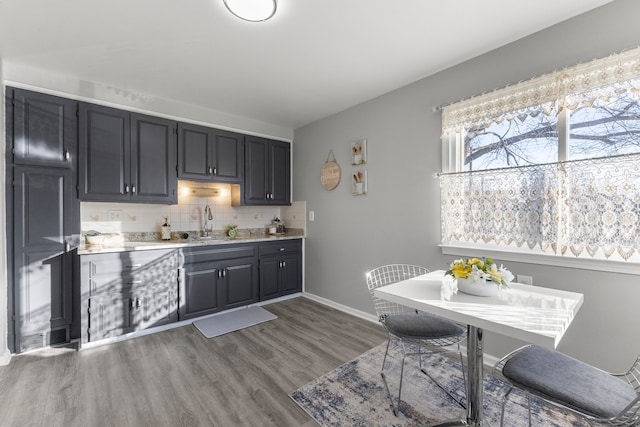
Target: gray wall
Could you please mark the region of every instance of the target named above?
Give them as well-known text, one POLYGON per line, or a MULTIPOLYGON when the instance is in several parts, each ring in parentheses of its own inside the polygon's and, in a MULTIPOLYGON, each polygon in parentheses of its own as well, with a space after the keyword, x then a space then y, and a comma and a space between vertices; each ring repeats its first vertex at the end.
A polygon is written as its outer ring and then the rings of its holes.
MULTIPOLYGON (((600 8, 387 94, 295 131, 294 170, 294 200, 307 200, 307 209, 315 211, 315 221, 307 224, 305 291, 358 310, 373 313, 363 274, 372 267, 395 262, 420 264, 436 270, 445 267, 454 257, 443 256, 437 246, 440 238, 438 180, 432 177, 441 167, 440 131, 441 117, 432 108, 534 77, 544 73, 637 46, 640 41, 640 27, 636 24, 640 11, 640 2, 633 0, 618 0, 600 8), (368 138, 368 162, 363 168, 368 170, 369 195, 356 197, 350 194, 350 174, 357 169, 349 164, 349 143, 362 138, 368 138), (325 191, 320 184, 320 172, 331 148, 343 170, 342 182, 334 191, 325 191)), ((637 339, 640 313, 636 306, 640 292, 638 276, 509 262, 508 267, 516 273, 534 276, 535 284, 584 293, 585 303, 558 348, 569 354, 608 370, 621 371, 629 367, 640 352, 640 343, 637 339)), ((486 334, 486 350, 490 355, 500 356, 523 343, 493 334, 486 334)))

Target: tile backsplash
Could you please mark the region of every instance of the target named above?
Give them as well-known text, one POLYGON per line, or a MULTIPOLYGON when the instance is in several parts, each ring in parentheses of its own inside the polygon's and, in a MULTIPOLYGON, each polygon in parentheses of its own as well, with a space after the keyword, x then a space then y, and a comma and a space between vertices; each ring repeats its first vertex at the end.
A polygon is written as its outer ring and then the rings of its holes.
POLYGON ((267 228, 273 217, 278 217, 284 221, 286 227, 291 228, 305 229, 306 221, 306 202, 295 202, 290 206, 231 206, 230 185, 224 184, 196 183, 198 187, 218 188, 221 195, 214 197, 199 197, 190 195, 186 188, 194 183, 180 181, 178 189, 178 205, 87 202, 81 202, 81 228, 83 233, 89 230, 94 230, 105 233, 134 232, 159 232, 166 217, 173 231, 202 230, 205 206, 209 204, 213 217, 213 230, 223 230, 227 224, 236 224, 241 228, 267 228))

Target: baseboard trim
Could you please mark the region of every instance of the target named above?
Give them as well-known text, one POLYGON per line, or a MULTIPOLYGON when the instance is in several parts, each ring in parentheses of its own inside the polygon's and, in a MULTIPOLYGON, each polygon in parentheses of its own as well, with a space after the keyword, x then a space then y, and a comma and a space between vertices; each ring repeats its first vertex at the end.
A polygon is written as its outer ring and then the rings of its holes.
MULTIPOLYGON (((377 316, 372 314, 361 311, 325 298, 306 292, 302 294, 302 296, 322 304, 336 309, 374 323, 378 323, 377 316)), ((484 353, 483 356, 483 363, 485 366, 485 374, 490 373, 490 369, 497 363, 500 358, 498 358, 490 354, 484 353)), ((466 345, 461 343, 460 347, 463 353, 466 354, 466 345)))
POLYGON ((374 323, 378 323, 378 319, 376 315, 369 313, 364 312, 342 304, 336 302, 319 296, 311 293, 306 292, 301 295, 304 297, 310 299, 319 303, 333 308, 360 318, 374 323))
POLYGON ((184 326, 191 324, 195 321, 210 317, 214 317, 222 314, 244 309, 253 306, 265 306, 277 302, 295 298, 301 296, 301 292, 288 295, 264 301, 254 303, 243 306, 214 313, 196 318, 188 319, 160 326, 153 327, 143 330, 133 332, 114 337, 88 343, 84 343, 80 346, 80 350, 90 349, 143 336, 152 334, 184 326))
POLYGON ((0 366, 5 366, 9 364, 11 360, 12 356, 12 353, 11 353, 7 350, 0 354, 0 366))

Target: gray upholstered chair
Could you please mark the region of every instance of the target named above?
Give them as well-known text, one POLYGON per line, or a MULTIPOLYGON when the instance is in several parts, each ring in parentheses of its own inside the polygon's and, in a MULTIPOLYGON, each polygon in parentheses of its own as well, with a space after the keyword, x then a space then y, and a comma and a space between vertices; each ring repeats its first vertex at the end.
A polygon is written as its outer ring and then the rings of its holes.
POLYGON ((374 305, 379 320, 389 334, 385 355, 383 360, 381 374, 395 415, 397 416, 402 392, 402 382, 406 356, 418 356, 420 369, 426 375, 463 407, 465 406, 434 379, 422 365, 422 356, 437 353, 452 352, 451 346, 456 346, 456 351, 460 357, 462 376, 464 381, 464 371, 462 355, 458 344, 466 338, 466 328, 446 319, 432 314, 420 312, 408 307, 378 298, 373 294, 376 288, 425 274, 429 272, 426 268, 412 265, 394 264, 376 268, 366 273, 366 280, 374 305), (397 403, 393 400, 386 378, 384 370, 390 345, 393 340, 399 340, 402 353, 402 362, 400 374, 400 382, 397 403))
POLYGON ((502 403, 501 427, 503 425, 505 406, 511 392, 516 388, 525 392, 529 411, 529 426, 531 426, 530 396, 533 395, 549 403, 569 410, 581 416, 589 425, 640 426, 640 356, 628 372, 621 374, 611 374, 568 356, 557 351, 529 344, 509 354, 500 360, 493 369, 494 377, 507 384, 508 388, 502 403))

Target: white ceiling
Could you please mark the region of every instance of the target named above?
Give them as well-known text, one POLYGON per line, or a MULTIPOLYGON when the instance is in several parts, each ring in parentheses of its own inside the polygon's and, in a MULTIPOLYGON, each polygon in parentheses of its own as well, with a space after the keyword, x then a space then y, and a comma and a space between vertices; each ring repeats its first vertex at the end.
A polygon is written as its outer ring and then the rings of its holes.
POLYGON ((5 63, 41 68, 79 79, 186 103, 293 129, 340 111, 604 4, 612 0, 439 0, 279 0, 279 10, 273 19, 265 23, 247 23, 232 16, 218 0, 0 0, 0 55, 5 63))

